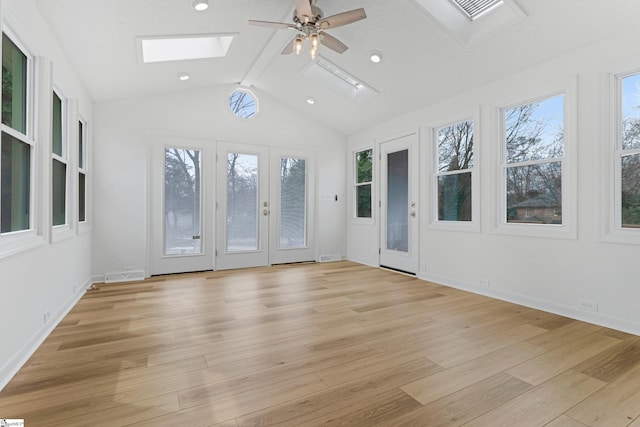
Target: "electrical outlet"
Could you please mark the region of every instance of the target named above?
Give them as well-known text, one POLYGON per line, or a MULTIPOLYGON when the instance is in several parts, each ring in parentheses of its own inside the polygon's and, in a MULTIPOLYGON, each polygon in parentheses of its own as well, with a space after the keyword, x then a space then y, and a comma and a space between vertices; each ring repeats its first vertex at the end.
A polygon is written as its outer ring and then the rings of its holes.
POLYGON ((579 300, 579 308, 583 310, 593 312, 597 312, 598 310, 598 303, 593 301, 585 300, 579 300))
POLYGON ((50 319, 50 311, 45 311, 43 317, 44 323, 45 325, 49 323, 50 319))
POLYGON ((489 280, 487 279, 480 279, 479 281, 479 285, 482 287, 489 288, 489 280))

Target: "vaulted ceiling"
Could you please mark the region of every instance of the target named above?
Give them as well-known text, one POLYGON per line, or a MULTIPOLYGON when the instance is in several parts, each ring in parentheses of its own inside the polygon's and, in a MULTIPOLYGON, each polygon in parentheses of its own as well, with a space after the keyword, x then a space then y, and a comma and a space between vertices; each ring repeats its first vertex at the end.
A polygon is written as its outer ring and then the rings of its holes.
POLYGON ((326 16, 361 7, 366 9, 367 19, 331 30, 332 34, 350 47, 342 56, 321 46, 320 55, 374 89, 378 94, 364 97, 328 90, 324 83, 307 72, 311 62, 307 54, 282 56, 279 51, 295 36, 291 31, 248 26, 248 19, 290 22, 293 10, 293 0, 210 0, 210 8, 203 12, 195 12, 191 0, 36 0, 41 11, 90 94, 96 101, 143 96, 216 85, 246 84, 253 87, 347 135, 383 120, 440 100, 550 59, 637 25, 640 14, 640 1, 633 0, 504 0, 520 7, 522 17, 470 43, 458 41, 441 21, 420 4, 451 0, 354 0, 348 1, 316 0, 326 16), (211 33, 236 33, 227 57, 213 59, 144 64, 139 59, 136 42, 137 37, 211 33), (372 50, 383 53, 383 61, 377 65, 368 60, 372 50), (188 72, 192 78, 185 82, 177 79, 180 72, 188 72), (308 97, 316 98, 314 106, 306 103, 308 97))

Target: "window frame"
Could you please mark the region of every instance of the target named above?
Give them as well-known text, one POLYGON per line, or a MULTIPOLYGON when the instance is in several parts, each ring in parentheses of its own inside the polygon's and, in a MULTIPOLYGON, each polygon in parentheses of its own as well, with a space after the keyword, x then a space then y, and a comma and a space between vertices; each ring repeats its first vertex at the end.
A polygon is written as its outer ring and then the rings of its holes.
POLYGON ((57 85, 53 84, 51 90, 51 101, 53 106, 53 97, 54 93, 61 101, 61 113, 62 153, 61 155, 54 153, 53 148, 53 107, 51 113, 51 148, 50 155, 51 165, 50 182, 49 182, 51 194, 50 203, 50 221, 52 233, 51 234, 52 243, 72 237, 71 226, 73 216, 70 208, 73 204, 70 197, 71 195, 71 160, 69 143, 71 131, 70 129, 71 105, 71 101, 57 85), (65 191, 64 212, 65 220, 63 224, 53 225, 54 208, 53 175, 53 165, 55 161, 60 162, 65 165, 65 191))
MULTIPOLYGON (((90 230, 91 217, 90 200, 90 185, 89 144, 90 128, 89 124, 82 115, 78 114, 76 118, 76 126, 78 126, 78 138, 82 138, 82 158, 80 158, 80 152, 77 152, 77 170, 76 170, 78 182, 77 203, 77 214, 78 232, 81 233, 86 232, 90 230), (85 221, 80 221, 80 202, 79 198, 80 186, 79 187, 80 180, 79 175, 84 174, 85 185, 84 204, 85 221), (82 132, 79 127, 82 123, 82 132)), ((79 151, 79 144, 77 148, 79 151)))
POLYGON ((26 121, 25 133, 20 132, 5 124, 0 122, 0 133, 5 133, 28 145, 30 149, 30 153, 29 218, 29 229, 0 233, 0 259, 43 245, 45 240, 37 233, 40 212, 36 194, 38 174, 37 169, 40 146, 37 142, 36 133, 36 107, 37 89, 36 85, 37 73, 37 60, 35 55, 12 28, 3 21, 1 23, 0 33, 6 35, 27 58, 26 97, 26 121))
POLYGON ((367 147, 359 148, 352 151, 351 159, 352 177, 352 189, 351 206, 352 212, 351 217, 351 221, 355 223, 366 224, 374 224, 375 218, 375 198, 374 185, 376 169, 375 155, 376 152, 372 145, 367 147), (369 185, 371 189, 371 217, 358 217, 357 198, 357 187, 369 185), (372 165, 371 176, 371 181, 358 183, 358 175, 357 158, 358 154, 367 151, 371 151, 371 161, 372 165))
POLYGON ((494 108, 497 124, 497 134, 499 151, 495 157, 497 165, 495 178, 497 182, 496 209, 494 216, 495 222, 492 233, 519 236, 565 239, 576 240, 577 236, 577 145, 576 137, 577 93, 577 78, 573 77, 564 83, 547 85, 543 88, 531 89, 524 95, 506 102, 501 102, 494 108), (563 112, 563 156, 515 163, 507 163, 507 150, 505 134, 505 114, 507 110, 520 106, 542 101, 559 95, 564 95, 563 112), (507 223, 507 171, 512 167, 551 163, 561 162, 562 214, 562 224, 507 223))
POLYGON ((239 86, 231 90, 226 100, 227 108, 236 119, 243 120, 250 120, 256 118, 260 113, 260 102, 258 97, 255 92, 250 89, 246 87, 239 86), (245 93, 250 96, 253 100, 255 104, 255 111, 252 115, 245 117, 241 115, 236 111, 234 111, 230 103, 231 99, 237 92, 245 93))
POLYGON ((479 137, 481 128, 478 110, 468 114, 461 114, 452 120, 441 121, 427 126, 427 133, 429 140, 430 149, 426 151, 430 157, 426 162, 428 166, 426 179, 430 180, 424 187, 430 189, 430 193, 424 199, 430 201, 428 228, 450 231, 475 232, 480 232, 480 166, 480 150, 479 137), (439 171, 439 142, 438 133, 440 129, 449 127, 468 121, 473 122, 473 166, 469 169, 444 173, 439 171), (440 220, 438 211, 439 207, 438 200, 438 177, 443 176, 453 175, 471 172, 471 221, 462 221, 440 220))
POLYGON ((626 63, 605 73, 603 85, 604 89, 603 97, 607 102, 603 103, 601 114, 604 121, 602 139, 610 142, 603 145, 602 158, 608 160, 600 165, 603 178, 601 184, 601 213, 600 240, 609 243, 640 244, 640 229, 622 227, 622 217, 621 195, 622 173, 621 160, 624 155, 635 154, 640 154, 640 149, 622 149, 622 81, 625 77, 640 74, 640 67, 637 61, 634 63, 626 63))

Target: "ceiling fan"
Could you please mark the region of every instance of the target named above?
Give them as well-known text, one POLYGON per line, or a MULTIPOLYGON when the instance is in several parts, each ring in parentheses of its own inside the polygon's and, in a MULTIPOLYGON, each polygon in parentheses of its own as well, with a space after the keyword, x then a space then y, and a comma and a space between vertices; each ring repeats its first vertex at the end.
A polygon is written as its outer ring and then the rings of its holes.
POLYGON ((290 29, 295 31, 299 34, 282 50, 281 54, 286 55, 293 53, 299 54, 302 48, 302 45, 305 40, 309 40, 311 58, 315 59, 318 49, 319 43, 340 54, 344 53, 349 48, 344 43, 327 33, 325 30, 331 29, 353 23, 366 18, 365 10, 361 8, 336 14, 328 17, 323 17, 323 11, 313 4, 313 0, 294 0, 295 8, 293 15, 293 24, 254 20, 249 20, 250 25, 281 29, 290 29))

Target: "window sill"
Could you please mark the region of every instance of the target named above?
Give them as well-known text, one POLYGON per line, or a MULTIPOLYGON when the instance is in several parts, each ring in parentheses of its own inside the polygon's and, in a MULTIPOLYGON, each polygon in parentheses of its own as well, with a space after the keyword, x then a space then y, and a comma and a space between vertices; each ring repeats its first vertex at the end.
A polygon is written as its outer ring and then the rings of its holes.
POLYGON ((614 230, 611 230, 603 234, 600 240, 604 243, 623 244, 640 245, 640 229, 618 229, 614 230))
POLYGON ((351 219, 350 223, 354 225, 365 225, 370 226, 375 225, 375 222, 373 218, 351 218, 351 219))
POLYGON ((51 239, 52 243, 55 243, 69 239, 74 237, 74 233, 72 229, 67 225, 60 226, 53 227, 51 239))
POLYGON ((523 224, 503 223, 494 227, 493 232, 494 234, 527 237, 552 238, 558 239, 575 240, 577 239, 577 232, 575 228, 564 225, 536 224, 523 224))
POLYGON ((428 229, 433 230, 451 231, 458 232, 465 232, 476 233, 480 232, 480 226, 479 222, 475 221, 432 221, 427 227, 428 229))
POLYGON ((36 248, 45 245, 44 237, 36 235, 34 231, 29 231, 27 232, 10 235, 0 236, 0 259, 6 258, 16 254, 36 248))

